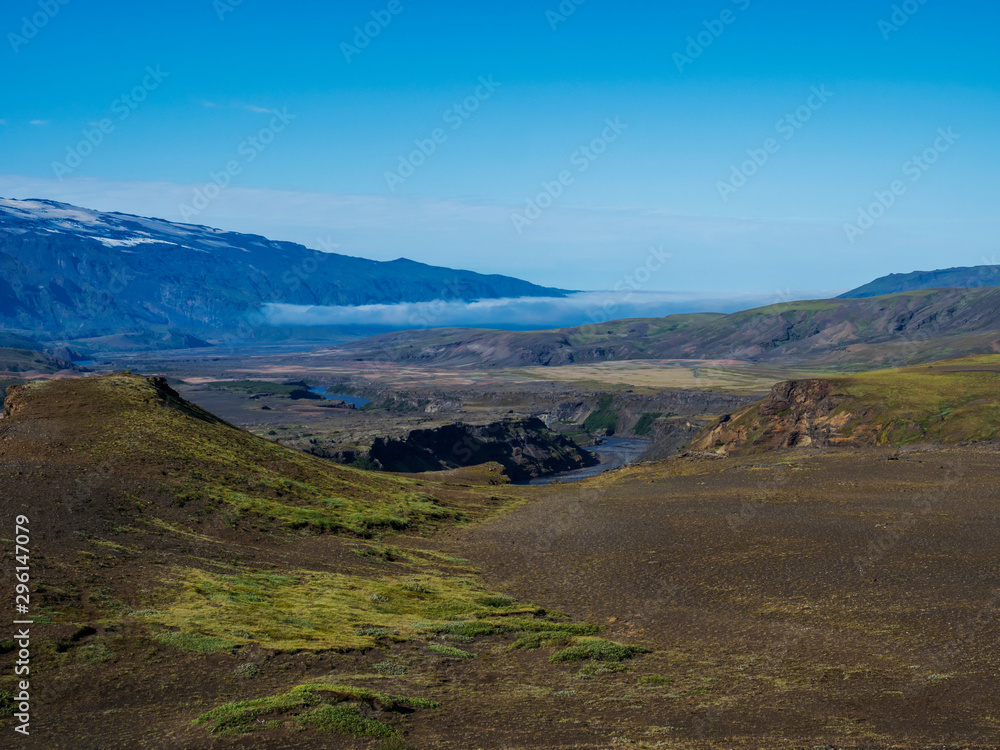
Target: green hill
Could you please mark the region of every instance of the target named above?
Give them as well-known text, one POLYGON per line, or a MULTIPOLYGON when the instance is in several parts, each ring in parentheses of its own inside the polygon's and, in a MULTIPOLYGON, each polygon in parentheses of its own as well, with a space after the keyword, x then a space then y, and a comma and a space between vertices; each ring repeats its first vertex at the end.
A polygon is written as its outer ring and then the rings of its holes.
MULTIPOLYGON (((121 375, 33 382, 11 388, 0 430, 0 512, 29 530, 33 681, 39 688, 32 707, 53 748, 115 747, 128 738, 168 737, 177 748, 244 747, 242 735, 255 735, 255 747, 363 747, 368 738, 381 738, 397 749, 412 722, 462 721, 440 679, 455 672, 476 685, 484 668, 497 679, 489 654, 526 654, 534 681, 561 667, 530 655, 562 648, 629 658, 638 652, 592 638, 598 628, 491 591, 466 563, 421 537, 495 514, 522 501, 523 488, 495 485, 490 467, 445 475, 441 482, 353 470, 258 438, 181 399, 163 379, 121 375)), ((10 732, 16 648, 0 636, 0 730, 10 732)), ((129 747, 150 746, 137 738, 129 747)))

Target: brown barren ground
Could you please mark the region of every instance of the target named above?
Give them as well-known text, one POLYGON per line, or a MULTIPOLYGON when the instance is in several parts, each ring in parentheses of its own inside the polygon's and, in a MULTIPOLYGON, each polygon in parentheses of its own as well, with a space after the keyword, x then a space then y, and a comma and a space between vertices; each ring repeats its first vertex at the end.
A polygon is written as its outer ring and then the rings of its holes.
POLYGON ((1000 482, 1000 454, 990 447, 908 452, 780 454, 762 461, 689 459, 624 469, 582 484, 555 488, 544 498, 462 536, 462 547, 492 586, 610 627, 605 637, 648 646, 654 652, 633 662, 633 673, 603 675, 581 683, 555 722, 618 719, 617 734, 641 746, 686 748, 899 747, 1000 747, 1000 697, 997 644, 1000 627, 1000 482), (637 677, 653 673, 671 679, 658 685, 637 685, 637 677))

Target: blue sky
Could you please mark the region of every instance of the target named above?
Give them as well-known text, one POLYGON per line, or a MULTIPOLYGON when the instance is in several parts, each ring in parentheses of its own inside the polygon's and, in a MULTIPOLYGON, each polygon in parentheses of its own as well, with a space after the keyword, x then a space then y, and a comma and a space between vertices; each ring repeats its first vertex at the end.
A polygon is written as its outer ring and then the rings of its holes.
POLYGON ((516 276, 559 288, 609 290, 645 263, 653 247, 671 255, 636 291, 785 298, 842 291, 887 273, 998 261, 997 202, 1000 47, 994 42, 1000 9, 994 2, 866 2, 812 3, 747 0, 673 3, 547 2, 299 2, 181 0, 167 4, 9 0, 0 11, 5 96, 0 104, 0 196, 45 198, 262 234, 376 259, 401 258, 516 276), (194 193, 232 166, 225 188, 199 206, 194 193), (101 141, 77 161, 71 153, 105 121, 101 141), (355 26, 379 31, 362 49, 355 26), (528 201, 547 204, 536 215, 528 201))

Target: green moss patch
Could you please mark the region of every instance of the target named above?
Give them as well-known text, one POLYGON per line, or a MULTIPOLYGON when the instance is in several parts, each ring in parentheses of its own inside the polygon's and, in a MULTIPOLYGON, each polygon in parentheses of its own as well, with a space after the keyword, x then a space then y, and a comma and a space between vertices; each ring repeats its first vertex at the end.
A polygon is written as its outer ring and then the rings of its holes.
POLYGON ((195 724, 207 725, 210 732, 226 736, 245 734, 262 729, 276 728, 288 721, 327 732, 358 737, 396 737, 400 734, 379 718, 374 717, 379 714, 407 713, 420 709, 438 708, 440 704, 432 701, 390 695, 367 689, 321 683, 299 686, 281 695, 230 703, 208 711, 195 720, 195 724))
POLYGON ((652 430, 653 422, 660 417, 663 416, 663 412, 652 412, 650 413, 643 413, 633 429, 633 434, 640 437, 648 436, 652 430))
POLYGON ((609 433, 613 433, 616 430, 618 415, 617 411, 612 408, 614 395, 606 394, 600 398, 597 408, 586 417, 583 424, 585 430, 591 433, 605 430, 609 433))
POLYGON ((618 662, 630 659, 639 654, 649 652, 649 650, 641 647, 624 645, 596 638, 578 639, 576 644, 554 653, 549 659, 550 663, 568 663, 586 660, 618 662))
POLYGON ((542 609, 526 605, 508 608, 506 614, 482 603, 489 595, 468 578, 430 574, 387 576, 377 580, 357 576, 301 570, 279 575, 262 571, 230 575, 191 568, 174 569, 171 584, 156 595, 154 604, 133 614, 161 632, 156 637, 162 642, 180 648, 207 653, 259 642, 276 651, 370 648, 386 638, 397 641, 424 640, 443 633, 470 642, 477 638, 501 634, 520 634, 558 630, 570 636, 591 635, 599 629, 592 624, 555 621, 542 609))
POLYGON ((471 659, 476 658, 476 654, 452 647, 440 644, 432 644, 427 647, 431 651, 448 657, 464 659, 471 659))

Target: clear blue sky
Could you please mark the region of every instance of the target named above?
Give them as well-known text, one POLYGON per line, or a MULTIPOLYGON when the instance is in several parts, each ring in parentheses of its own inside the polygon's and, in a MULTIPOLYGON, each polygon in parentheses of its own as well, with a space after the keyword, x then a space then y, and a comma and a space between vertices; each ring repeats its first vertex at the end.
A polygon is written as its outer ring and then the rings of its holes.
POLYGON ((181 219, 199 186, 234 160, 240 169, 226 189, 190 221, 309 243, 328 237, 345 253, 387 260, 398 257, 517 276, 563 288, 606 290, 645 263, 652 246, 665 248, 672 258, 643 284, 644 291, 784 293, 845 290, 884 273, 1000 261, 997 226, 1000 47, 996 42, 1000 8, 996 2, 898 2, 915 13, 893 17, 893 1, 815 3, 750 0, 672 3, 587 0, 559 21, 560 2, 469 2, 400 0, 393 15, 390 1, 299 2, 180 0, 169 3, 67 1, 54 15, 36 0, 8 0, 0 11, 4 96, 0 106, 0 196, 57 198, 91 207, 181 219), (845 225, 897 180, 903 187, 883 216, 849 242, 845 225), (93 152, 57 181, 54 166, 105 118, 113 126, 93 152), (385 175, 440 127, 435 152, 392 190, 385 175), (565 170, 570 178, 550 207, 528 223, 511 218, 565 170), (363 49, 343 51, 373 14, 392 19, 363 49), (767 160, 732 192, 722 187, 749 151, 767 160), (478 89, 481 99, 464 120, 452 110, 478 89), (30 39, 23 35, 23 18, 41 14, 46 22, 30 39), (246 140, 274 124, 282 128, 266 146, 246 140), (576 150, 604 136, 606 149, 592 158, 576 150), (134 110, 119 97, 146 83, 134 110), (689 43, 712 40, 687 62, 689 43), (929 148, 935 163, 908 163, 929 148), (275 120, 274 110, 295 116, 287 125, 275 120), (145 71, 158 68, 168 76, 159 82, 145 71))

